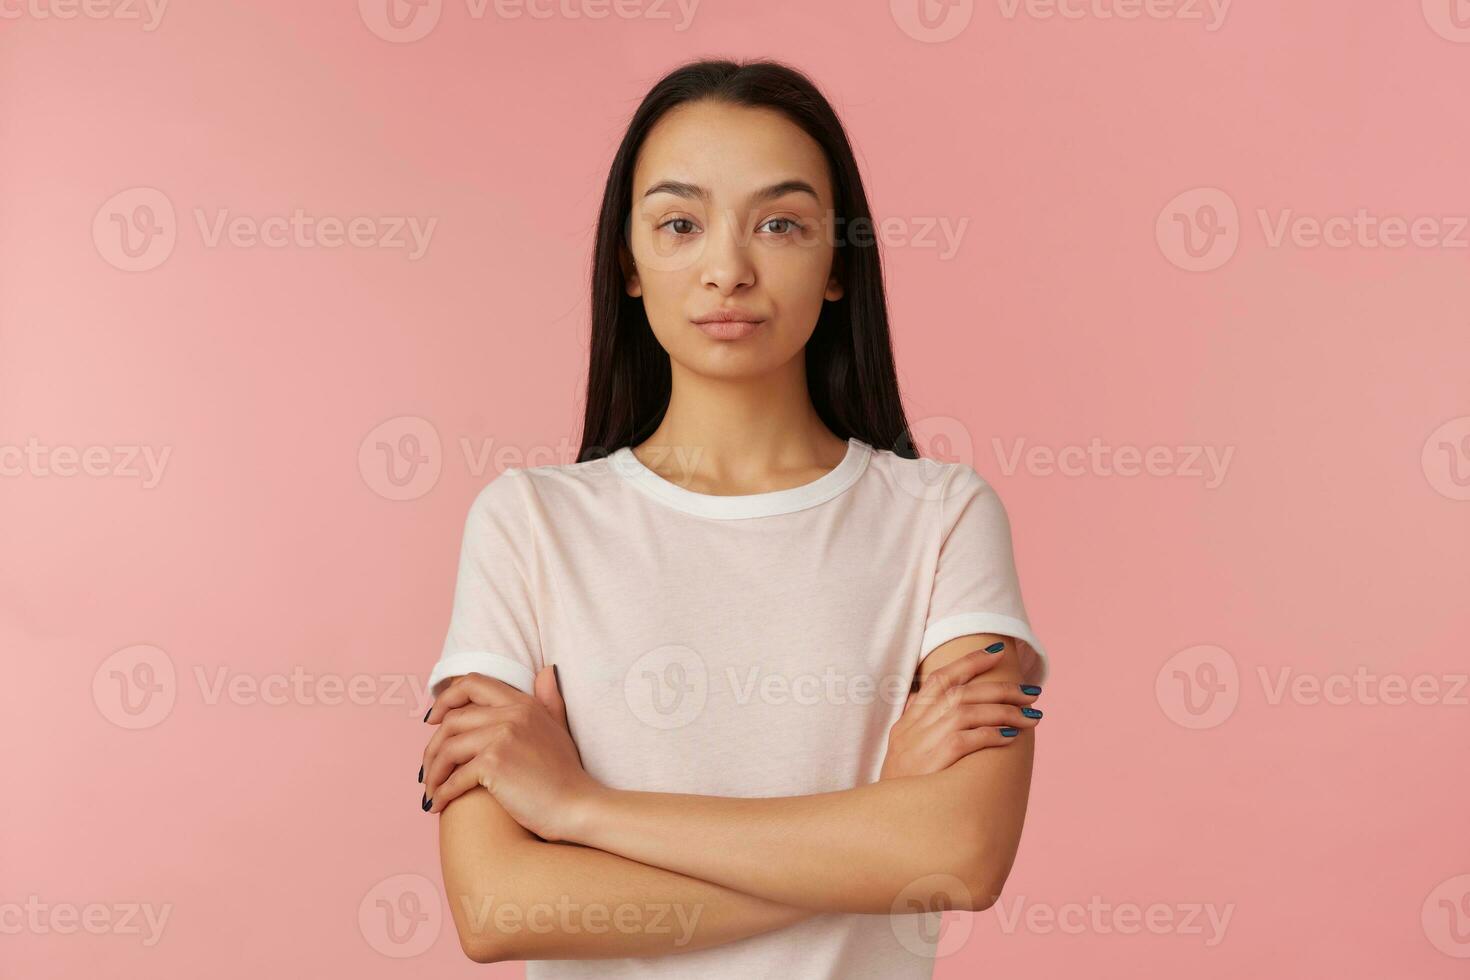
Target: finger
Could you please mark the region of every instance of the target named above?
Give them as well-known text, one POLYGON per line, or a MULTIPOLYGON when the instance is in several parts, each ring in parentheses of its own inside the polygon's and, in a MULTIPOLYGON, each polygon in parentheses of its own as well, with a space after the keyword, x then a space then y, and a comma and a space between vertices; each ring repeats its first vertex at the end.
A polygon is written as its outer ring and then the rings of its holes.
POLYGON ((894 727, 904 726, 922 723, 926 718, 935 700, 931 697, 921 697, 921 683, 917 674, 913 680, 894 727))
POLYGON ((959 703, 1003 703, 1024 706, 1033 704, 1040 696, 1025 693, 1021 685, 1016 683, 983 680, 983 676, 965 683, 956 689, 959 703))
POLYGON ((998 727, 1033 728, 1040 722, 1039 710, 1036 717, 1025 715, 1021 706, 998 704, 983 703, 963 705, 951 717, 948 722, 958 729, 971 729, 979 727, 998 727))
POLYGON ((920 727, 917 737, 930 740, 945 738, 950 732, 981 727, 1009 727, 1019 729, 1030 729, 1036 727, 1042 716, 1042 711, 1028 705, 1001 704, 986 702, 958 704, 947 710, 937 712, 920 727))
POLYGON ((425 768, 426 793, 431 799, 434 790, 453 767, 463 763, 462 750, 459 757, 445 753, 449 745, 463 746, 473 744, 478 752, 497 736, 525 725, 529 713, 541 710, 530 700, 520 703, 490 707, 478 707, 474 714, 465 716, 472 724, 460 724, 461 730, 458 734, 451 733, 441 738, 425 768))
POLYGON ((484 763, 477 761, 472 762, 457 767, 429 798, 430 802, 429 812, 439 813, 456 798, 480 785, 479 769, 484 763))
POLYGON ((437 794, 438 789, 449 777, 452 771, 473 759, 496 739, 499 728, 497 724, 476 729, 448 739, 442 743, 426 770, 424 793, 431 799, 437 794))
POLYGON ((982 675, 959 686, 929 693, 921 702, 905 703, 903 718, 920 727, 930 726, 936 718, 947 717, 963 704, 1012 704, 1024 707, 1034 704, 1039 696, 1025 691, 1019 683, 1011 683, 1006 680, 984 680, 982 675))
POLYGON ((564 700, 560 691, 559 676, 553 664, 545 668, 536 676, 533 688, 537 698, 561 724, 565 728, 569 728, 564 700))
POLYGON ((925 678, 918 693, 918 700, 932 702, 943 698, 946 691, 960 686, 999 663, 1008 655, 1013 642, 1007 638, 992 634, 980 634, 979 638, 983 645, 934 671, 925 678))
POLYGON ((497 709, 473 704, 449 710, 436 727, 427 742, 422 756, 421 782, 431 766, 433 757, 445 740, 450 737, 492 723, 498 719, 497 709))
MULTIPOLYGON (((998 727, 977 727, 968 729, 955 729, 941 733, 935 733, 924 736, 924 756, 927 765, 933 765, 933 773, 946 769, 962 758, 987 748, 1000 747, 1014 742, 1016 738, 1000 735, 998 727)), ((1008 731, 1020 731, 1014 728, 1007 728, 1008 731)))
POLYGON ((435 700, 425 720, 431 724, 437 724, 448 710, 471 703, 489 706, 497 706, 523 702, 530 699, 527 694, 502 681, 476 673, 457 676, 447 685, 435 700))
POLYGON ((980 750, 1003 747, 1014 743, 1019 736, 1020 729, 1012 727, 981 727, 956 731, 941 741, 940 757, 949 759, 946 766, 961 758, 980 750), (1015 733, 1009 736, 1002 734, 1002 730, 1015 733))

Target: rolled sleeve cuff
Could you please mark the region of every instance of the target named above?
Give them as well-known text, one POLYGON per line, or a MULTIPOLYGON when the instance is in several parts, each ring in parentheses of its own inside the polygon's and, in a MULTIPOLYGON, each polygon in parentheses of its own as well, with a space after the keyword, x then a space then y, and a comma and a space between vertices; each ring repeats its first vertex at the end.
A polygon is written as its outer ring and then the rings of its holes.
POLYGON ((948 616, 929 625, 923 635, 919 657, 921 661, 938 646, 954 638, 971 634, 986 633, 1010 636, 1031 649, 1034 663, 1024 671, 1031 683, 1043 684, 1049 675, 1049 657, 1026 622, 1015 617, 996 613, 972 612, 948 616))
POLYGON ((427 686, 429 698, 436 698, 439 692, 435 689, 445 680, 458 675, 477 673, 499 680, 529 694, 533 692, 535 672, 524 663, 503 655, 480 651, 463 651, 442 656, 429 675, 427 686))

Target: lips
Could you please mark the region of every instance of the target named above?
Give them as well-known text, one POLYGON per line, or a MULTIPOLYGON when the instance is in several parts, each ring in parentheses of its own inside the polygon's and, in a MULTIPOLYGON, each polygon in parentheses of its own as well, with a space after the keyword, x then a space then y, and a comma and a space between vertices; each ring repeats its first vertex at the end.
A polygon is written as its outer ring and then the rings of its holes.
POLYGON ((735 340, 750 336, 764 320, 752 311, 736 308, 715 311, 693 318, 692 322, 704 333, 714 339, 725 340, 735 340))
POLYGON ((732 320, 713 320, 704 322, 695 321, 695 325, 710 338, 721 340, 739 340, 754 334, 761 321, 732 320))

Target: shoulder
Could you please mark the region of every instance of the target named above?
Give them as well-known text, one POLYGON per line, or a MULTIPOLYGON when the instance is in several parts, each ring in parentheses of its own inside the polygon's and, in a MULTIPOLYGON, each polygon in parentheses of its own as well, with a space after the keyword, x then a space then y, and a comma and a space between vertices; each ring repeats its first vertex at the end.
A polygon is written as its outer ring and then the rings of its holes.
POLYGON ((921 507, 937 514, 953 514, 978 498, 984 498, 999 506, 1000 500, 995 488, 970 464, 964 461, 949 461, 923 457, 912 458, 901 456, 890 450, 871 450, 870 467, 877 479, 887 484, 896 500, 917 502, 921 507))
POLYGON ((611 462, 605 458, 578 462, 506 467, 494 476, 479 490, 473 503, 473 509, 488 513, 525 517, 530 513, 539 513, 592 500, 600 495, 611 472, 611 462))
POLYGON ((507 468, 494 475, 476 494, 471 505, 471 513, 502 515, 524 510, 523 498, 525 479, 524 470, 516 468, 507 468))

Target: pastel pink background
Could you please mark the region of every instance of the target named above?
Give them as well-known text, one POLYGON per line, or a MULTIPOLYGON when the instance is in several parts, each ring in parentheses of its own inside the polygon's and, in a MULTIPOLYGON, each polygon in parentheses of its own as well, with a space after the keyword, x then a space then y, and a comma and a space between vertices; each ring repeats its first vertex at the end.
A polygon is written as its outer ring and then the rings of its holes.
POLYGON ((970 20, 945 42, 915 37, 913 4, 704 0, 685 31, 674 17, 508 19, 448 0, 429 34, 407 44, 373 33, 374 2, 177 2, 159 22, 39 16, 49 0, 14 0, 0 24, 0 446, 140 447, 170 452, 162 480, 21 470, 0 477, 0 731, 7 752, 0 826, 0 904, 171 906, 161 939, 32 928, 0 914, 0 973, 7 977, 518 976, 522 965, 476 966, 461 956, 449 920, 422 922, 406 946, 372 936, 377 897, 411 874, 439 882, 436 831, 412 780, 426 734, 418 690, 443 640, 464 508, 501 466, 571 461, 579 433, 589 253, 602 182, 629 112, 662 72, 695 55, 777 56, 811 73, 848 125, 878 217, 967 224, 958 253, 901 244, 884 249, 897 353, 910 414, 943 454, 965 457, 998 486, 1011 515, 1030 613, 1053 658, 1026 836, 1006 894, 935 976, 1461 978, 1470 955, 1469 691, 1425 705, 1271 697, 1278 676, 1372 673, 1453 682, 1467 671, 1470 417, 1470 248, 1271 245, 1257 212, 1446 219, 1470 214, 1470 130, 1463 124, 1470 51, 1443 4, 1235 3, 1219 26, 1176 18, 1043 18, 995 1, 952 9, 970 20), (193 213, 265 216, 437 218, 429 250, 207 245, 193 213), (1084 447, 1094 436, 1109 446, 1209 447, 1234 453, 1218 487, 1192 475, 1068 475, 1006 464, 1002 446, 1084 447), (1172 198, 1197 188, 1218 188, 1239 210, 1236 252, 1217 269, 1187 272, 1166 235, 1172 198), (104 204, 132 187, 160 190, 176 211, 174 251, 151 270, 120 270, 104 204), (109 657, 140 644, 161 649, 175 669, 172 710, 136 731, 117 725, 109 657), (210 695, 218 678, 265 682, 294 670, 371 686, 370 704, 210 695), (395 501, 369 432, 397 446, 407 416, 440 438, 423 483, 395 501), (1094 903, 1164 905, 1176 924, 1161 934, 1120 932, 1117 910, 1047 927, 1025 917, 1094 903), (1199 681, 1226 668, 1205 726, 1189 727, 1199 681), (1222 937, 1188 910, 1193 905, 1231 914, 1222 937))

